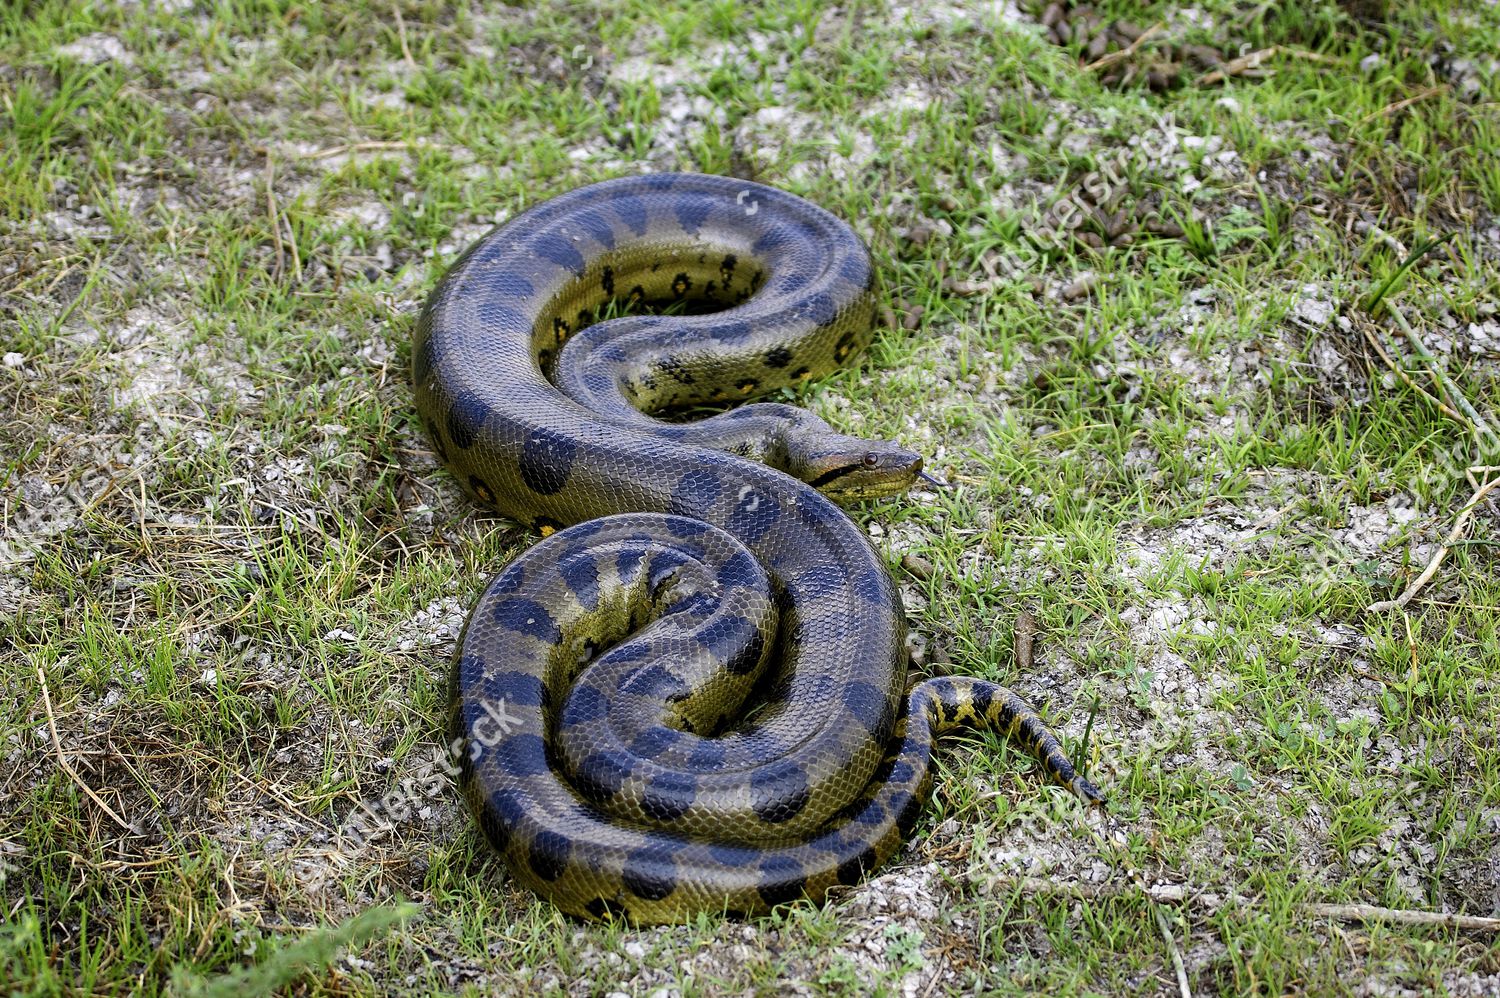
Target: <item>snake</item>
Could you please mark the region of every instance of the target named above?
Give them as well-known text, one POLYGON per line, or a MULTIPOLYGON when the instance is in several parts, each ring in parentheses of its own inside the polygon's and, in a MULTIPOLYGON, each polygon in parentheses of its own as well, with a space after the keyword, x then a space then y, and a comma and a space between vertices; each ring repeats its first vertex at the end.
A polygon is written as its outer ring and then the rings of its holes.
POLYGON ((825 376, 859 355, 873 339, 878 277, 868 247, 843 219, 787 191, 731 177, 670 172, 618 178, 581 187, 525 208, 467 248, 434 286, 415 324, 411 374, 417 411, 441 463, 475 501, 543 536, 490 581, 470 611, 452 658, 448 717, 461 796, 515 881, 577 918, 676 923, 706 912, 748 917, 858 881, 889 859, 915 827, 933 786, 935 739, 960 727, 999 731, 1036 756, 1047 776, 1093 804, 1104 795, 1074 767, 1043 720, 1017 693, 979 678, 952 674, 909 684, 904 607, 884 557, 841 506, 902 493, 924 475, 921 456, 894 443, 846 436, 803 407, 754 399, 825 376))

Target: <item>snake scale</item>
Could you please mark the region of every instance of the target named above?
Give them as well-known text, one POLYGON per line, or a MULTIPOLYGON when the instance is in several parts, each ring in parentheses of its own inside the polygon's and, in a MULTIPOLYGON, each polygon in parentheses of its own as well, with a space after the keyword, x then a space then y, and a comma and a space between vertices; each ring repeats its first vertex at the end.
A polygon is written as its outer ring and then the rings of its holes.
POLYGON ((576 917, 679 921, 701 911, 750 914, 857 879, 889 858, 912 828, 931 789, 934 738, 959 725, 1004 730, 1039 758, 1050 776, 1093 802, 1100 792, 1073 768, 1039 717, 1008 689, 970 677, 935 678, 907 688, 904 608, 882 557, 836 503, 904 491, 921 471, 921 457, 894 445, 845 437, 802 408, 754 402, 690 423, 652 415, 693 405, 744 399, 828 373, 863 350, 871 337, 875 274, 867 248, 843 221, 798 197, 758 184, 712 175, 660 174, 595 183, 531 207, 471 246, 436 285, 417 323, 413 357, 415 403, 441 460, 475 499, 545 536, 492 580, 470 613, 453 662, 450 723, 460 751, 460 788, 486 835, 518 881, 576 917), (617 314, 623 305, 680 302, 678 314, 617 314))

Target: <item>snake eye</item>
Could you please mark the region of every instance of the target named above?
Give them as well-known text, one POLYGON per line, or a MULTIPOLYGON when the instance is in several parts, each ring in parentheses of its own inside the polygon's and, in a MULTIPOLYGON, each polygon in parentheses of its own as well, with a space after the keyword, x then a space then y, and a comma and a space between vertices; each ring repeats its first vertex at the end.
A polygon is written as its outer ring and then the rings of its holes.
POLYGON ((879 456, 873 452, 867 452, 863 457, 862 462, 865 467, 870 468, 876 467, 879 463, 879 456))

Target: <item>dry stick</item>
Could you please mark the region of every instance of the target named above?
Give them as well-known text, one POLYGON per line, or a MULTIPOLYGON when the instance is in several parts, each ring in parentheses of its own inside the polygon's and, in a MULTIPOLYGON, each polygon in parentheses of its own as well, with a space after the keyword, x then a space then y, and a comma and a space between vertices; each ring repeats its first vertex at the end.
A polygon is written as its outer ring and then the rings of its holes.
POLYGON ((1088 72, 1104 69, 1131 58, 1149 38, 1163 29, 1165 25, 1165 21, 1159 21, 1143 32, 1125 49, 1107 54, 1083 67, 1083 71, 1088 72))
POLYGON ((1357 125, 1362 125, 1378 117, 1388 116, 1423 100, 1441 93, 1448 89, 1448 84, 1442 83, 1428 88, 1410 97, 1395 102, 1360 119, 1357 125))
POLYGON ((401 13, 398 0, 391 4, 398 30, 398 39, 405 63, 412 68, 417 68, 416 63, 408 46, 405 23, 401 13))
POLYGON ((356 152, 388 150, 408 150, 422 147, 427 144, 419 141, 364 141, 330 148, 302 155, 303 159, 321 159, 356 152))
MULTIPOLYGON (((1393 908, 1360 904, 1304 903, 1302 909, 1313 915, 1353 922, 1385 922, 1410 925, 1424 925, 1475 931, 1500 932, 1500 918, 1393 908)), ((1064 894, 1083 900, 1110 900, 1124 897, 1127 893, 1116 888, 1078 884, 1070 885, 1037 878, 1025 877, 1015 881, 1020 890, 1027 894, 1064 894)), ((1148 899, 1158 902, 1192 905, 1211 915, 1220 912, 1223 902, 1211 901, 1179 884, 1159 884, 1145 888, 1148 899)), ((1255 901, 1244 896, 1231 894, 1226 901, 1252 908, 1255 901)))
POLYGON ((1356 318, 1367 341, 1390 370, 1395 374, 1410 388, 1426 399, 1446 415, 1470 429, 1475 429, 1467 418, 1415 383, 1406 372, 1399 367, 1374 334, 1374 324, 1360 318, 1356 318))
POLYGON ((1450 532, 1434 553, 1421 575, 1396 599, 1376 602, 1366 608, 1366 613, 1404 608, 1409 602, 1432 578, 1450 550, 1460 539, 1473 511, 1493 489, 1500 485, 1500 476, 1486 482, 1477 490, 1460 512, 1450 532))
POLYGON ((81 777, 66 758, 55 723, 55 719, 44 669, 41 665, 36 665, 36 673, 40 684, 49 732, 59 766, 91 800, 95 802, 113 821, 128 833, 134 834, 134 829, 117 814, 81 777))
POLYGON ((1194 83, 1198 86, 1207 86, 1222 82, 1229 77, 1236 76, 1258 67, 1266 60, 1276 55, 1286 55, 1326 64, 1337 65, 1341 60, 1310 51, 1277 45, 1242 55, 1199 77, 1194 83))
POLYGON ((1385 307, 1400 328, 1415 353, 1427 366, 1429 374, 1449 401, 1464 413, 1472 429, 1488 437, 1493 437, 1494 431, 1440 369, 1438 362, 1427 349, 1400 311, 1391 302, 1386 302, 1385 307))

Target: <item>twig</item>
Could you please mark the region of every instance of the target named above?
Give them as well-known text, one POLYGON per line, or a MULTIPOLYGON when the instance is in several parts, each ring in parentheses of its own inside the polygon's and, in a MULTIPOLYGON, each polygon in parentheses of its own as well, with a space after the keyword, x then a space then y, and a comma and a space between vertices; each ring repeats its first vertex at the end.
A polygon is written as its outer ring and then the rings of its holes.
POLYGON ((312 153, 304 154, 302 158, 316 160, 356 152, 388 150, 407 150, 425 147, 428 144, 418 141, 367 141, 347 144, 317 151, 312 153))
POLYGON ((1460 539, 1474 510, 1494 488, 1500 485, 1500 476, 1486 482, 1477 489, 1469 501, 1460 511, 1450 532, 1432 556, 1423 572, 1396 599, 1376 602, 1366 608, 1366 613, 1404 608, 1433 577, 1449 551, 1460 539))
POLYGON ((1339 64, 1340 60, 1311 51, 1276 45, 1240 56, 1201 76, 1195 81, 1197 86, 1208 86, 1219 83, 1230 77, 1236 76, 1257 68, 1265 61, 1277 55, 1285 55, 1326 64, 1339 64))
POLYGON ((39 681, 50 735, 59 766, 91 800, 95 802, 115 823, 128 833, 135 834, 134 829, 117 814, 81 777, 66 758, 56 726, 54 714, 44 668, 39 663, 36 667, 36 673, 39 681))
POLYGON ((392 4, 395 22, 397 26, 398 38, 404 61, 409 67, 416 69, 417 65, 408 46, 405 23, 400 10, 399 0, 392 4))
POLYGON ((266 201, 268 217, 274 241, 275 253, 275 266, 272 277, 273 281, 279 281, 284 267, 284 248, 281 236, 280 224, 277 212, 274 191, 274 157, 268 152, 266 156, 265 169, 266 201))
MULTIPOLYGON (((1399 924, 1436 926, 1471 931, 1500 932, 1500 918, 1393 908, 1361 904, 1306 903, 1301 908, 1311 915, 1353 922, 1386 922, 1399 924)), ((1222 900, 1206 897, 1179 884, 1155 884, 1144 889, 1148 899, 1155 902, 1190 905, 1209 914, 1217 914, 1226 902, 1253 907, 1253 899, 1232 893, 1222 900)), ((1082 900, 1111 900, 1125 897, 1127 892, 1117 888, 1082 884, 1063 884, 1038 878, 1024 877, 1014 882, 1024 894, 1062 894, 1082 900)))
POLYGON ((1306 904, 1306 908, 1311 914, 1347 921, 1370 922, 1390 922, 1409 925, 1428 925, 1479 931, 1500 931, 1500 918, 1390 908, 1359 904, 1318 904, 1306 904))
POLYGON ((1417 336, 1400 311, 1388 302, 1385 307, 1400 328, 1413 350, 1428 366, 1429 374, 1452 405, 1462 411, 1473 429, 1488 439, 1494 437, 1494 431, 1442 372, 1436 360, 1417 336))
POLYGON ((1363 125, 1378 117, 1389 116, 1414 104, 1448 90, 1448 83, 1441 83, 1426 89, 1410 97, 1395 102, 1365 116, 1358 121, 1356 125, 1363 125))
POLYGON ((1426 399, 1446 415, 1470 429, 1474 428, 1465 417, 1413 381, 1407 373, 1399 367, 1374 334, 1374 324, 1360 317, 1353 317, 1360 327, 1365 338, 1389 369, 1395 374, 1411 389, 1426 399))
POLYGON ((1163 29, 1165 25, 1165 21, 1159 21, 1143 32, 1125 49, 1109 53, 1082 67, 1084 72, 1089 72, 1104 69, 1117 63, 1131 58, 1148 39, 1163 29))

